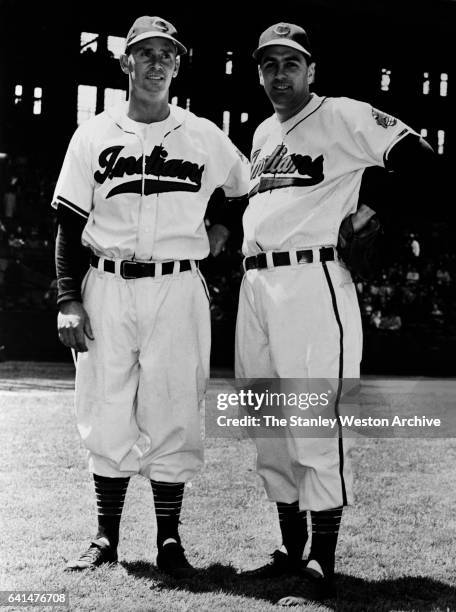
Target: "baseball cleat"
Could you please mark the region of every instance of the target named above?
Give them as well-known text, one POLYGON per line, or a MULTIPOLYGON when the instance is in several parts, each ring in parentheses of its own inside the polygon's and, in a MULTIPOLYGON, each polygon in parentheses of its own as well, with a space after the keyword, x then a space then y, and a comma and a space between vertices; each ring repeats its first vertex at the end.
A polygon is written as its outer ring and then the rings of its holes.
POLYGON ((195 575, 197 571, 188 561, 185 556, 183 547, 176 542, 170 542, 159 549, 156 561, 158 569, 170 576, 177 579, 182 579, 189 578, 195 575))
POLYGON ((319 602, 336 597, 336 590, 334 582, 326 578, 316 571, 310 568, 305 568, 301 573, 302 581, 294 587, 291 594, 280 599, 276 604, 283 606, 291 606, 302 605, 311 602, 319 602))
POLYGON ((242 576, 255 579, 265 579, 279 577, 286 575, 298 575, 303 571, 304 563, 302 560, 291 560, 287 554, 277 549, 271 555, 271 562, 250 571, 242 572, 242 576))
POLYGON ((68 563, 64 571, 79 571, 89 569, 93 569, 103 564, 117 563, 118 559, 117 550, 113 550, 104 540, 93 540, 87 550, 76 560, 68 563))

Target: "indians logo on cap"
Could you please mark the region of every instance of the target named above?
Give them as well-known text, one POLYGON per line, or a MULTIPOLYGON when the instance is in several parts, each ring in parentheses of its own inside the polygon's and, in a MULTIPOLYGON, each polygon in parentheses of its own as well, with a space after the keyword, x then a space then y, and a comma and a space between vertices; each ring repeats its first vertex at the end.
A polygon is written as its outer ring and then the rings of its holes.
POLYGON ((155 19, 152 23, 151 25, 158 30, 163 31, 161 32, 166 32, 169 30, 168 26, 164 21, 157 19, 155 19))
POLYGON ((393 117, 374 108, 372 108, 372 114, 377 124, 386 129, 387 128, 396 125, 397 119, 393 117))
POLYGON ((281 37, 286 37, 290 35, 291 31, 290 27, 288 25, 284 24, 279 24, 274 28, 273 33, 281 37))

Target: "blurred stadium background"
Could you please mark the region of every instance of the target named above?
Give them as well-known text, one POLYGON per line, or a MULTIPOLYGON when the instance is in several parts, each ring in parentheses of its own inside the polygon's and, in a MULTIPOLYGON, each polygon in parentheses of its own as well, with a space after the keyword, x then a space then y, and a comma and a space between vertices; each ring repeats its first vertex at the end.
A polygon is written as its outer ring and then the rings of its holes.
MULTIPOLYGON (((417 176, 414 186, 393 185, 385 221, 387 227, 388 247, 383 268, 372 281, 357 283, 365 331, 364 373, 455 376, 454 354, 456 347, 456 248, 454 238, 455 209, 452 194, 452 171, 456 158, 456 58, 454 51, 456 4, 455 0, 396 1, 392 0, 306 0, 288 2, 283 10, 249 2, 249 12, 239 1, 210 4, 174 2, 161 7, 142 1, 126 6, 104 1, 68 3, 0 0, 0 211, 0 360, 69 361, 69 352, 59 345, 55 330, 55 287, 53 261, 54 218, 49 206, 58 172, 69 140, 77 124, 126 97, 127 80, 117 65, 124 37, 134 19, 141 14, 157 13, 173 22, 190 50, 172 92, 172 101, 218 123, 247 156, 255 126, 271 112, 259 83, 251 53, 263 28, 278 20, 292 21, 304 25, 311 36, 317 63, 317 92, 326 95, 344 95, 364 100, 401 118, 427 138, 437 152, 442 179, 430 191, 421 189, 426 177, 417 176)), ((240 273, 240 237, 234 235, 222 257, 204 263, 212 295, 213 346, 212 361, 216 367, 231 367, 233 358, 233 337, 240 273)))

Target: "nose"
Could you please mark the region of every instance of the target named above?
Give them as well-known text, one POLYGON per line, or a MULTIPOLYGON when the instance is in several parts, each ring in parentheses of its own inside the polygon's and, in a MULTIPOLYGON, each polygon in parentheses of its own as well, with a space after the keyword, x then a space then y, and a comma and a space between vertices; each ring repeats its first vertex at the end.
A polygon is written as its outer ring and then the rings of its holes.
POLYGON ((283 79, 285 76, 285 69, 283 65, 279 64, 280 65, 277 65, 275 76, 278 79, 283 79))
POLYGON ((161 66, 160 59, 161 58, 157 55, 154 55, 149 58, 149 62, 151 67, 156 68, 161 66))

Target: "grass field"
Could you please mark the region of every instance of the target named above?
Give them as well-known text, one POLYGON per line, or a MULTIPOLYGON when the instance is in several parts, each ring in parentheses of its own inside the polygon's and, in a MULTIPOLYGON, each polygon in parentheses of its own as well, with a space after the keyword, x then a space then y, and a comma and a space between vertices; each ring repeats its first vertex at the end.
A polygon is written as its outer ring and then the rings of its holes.
MULTIPOLYGON (((163 577, 155 568, 155 524, 150 486, 143 479, 132 478, 122 519, 119 566, 81 574, 67 574, 62 571, 66 561, 80 553, 94 534, 96 520, 92 482, 85 465, 85 454, 78 437, 72 413, 73 373, 70 365, 0 363, 0 551, 1 561, 0 590, 14 589, 47 591, 67 589, 72 611, 162 612, 206 611, 267 611, 280 609, 273 603, 291 589, 293 584, 276 581, 255 585, 242 577, 242 571, 265 561, 280 540, 274 505, 267 502, 254 469, 254 449, 250 440, 207 439, 206 467, 187 490, 182 517, 182 537, 191 562, 207 571, 195 580, 180 583, 163 577)), ((301 610, 380 611, 456 611, 456 443, 454 439, 359 439, 353 454, 356 504, 345 511, 337 555, 338 598, 323 605, 301 606, 301 610)), ((435 399, 436 389, 445 388, 447 395, 453 393, 456 381, 420 381, 420 399, 435 399)), ((368 379, 367 385, 384 394, 408 381, 368 379)), ((213 379, 209 392, 214 393, 220 383, 213 379)))

